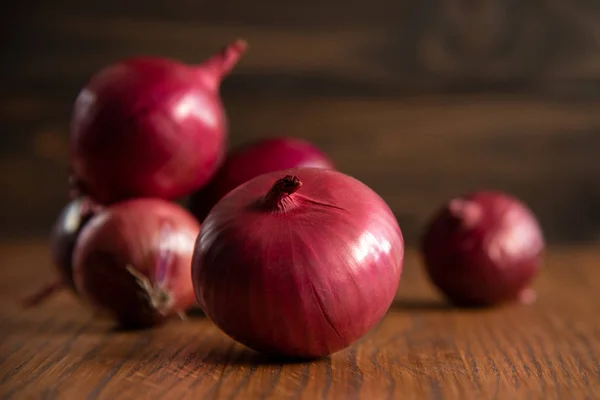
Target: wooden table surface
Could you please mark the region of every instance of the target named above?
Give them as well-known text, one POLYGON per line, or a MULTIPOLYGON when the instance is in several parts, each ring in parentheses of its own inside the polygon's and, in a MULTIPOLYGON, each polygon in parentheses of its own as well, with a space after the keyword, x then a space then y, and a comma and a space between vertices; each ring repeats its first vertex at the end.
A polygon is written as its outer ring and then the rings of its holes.
POLYGON ((536 285, 540 300, 533 306, 510 306, 485 310, 461 310, 448 307, 426 282, 416 252, 409 251, 398 297, 384 320, 357 345, 323 360, 303 363, 283 364, 265 358, 233 342, 202 316, 191 317, 189 321, 174 321, 157 329, 138 332, 115 331, 108 322, 95 319, 70 294, 62 293, 37 309, 25 311, 15 308, 14 298, 49 277, 48 251, 44 242, 0 244, 0 399, 153 399, 158 398, 231 399, 278 398, 326 399, 593 399, 600 398, 600 252, 589 247, 553 248, 548 251, 546 265, 536 285))

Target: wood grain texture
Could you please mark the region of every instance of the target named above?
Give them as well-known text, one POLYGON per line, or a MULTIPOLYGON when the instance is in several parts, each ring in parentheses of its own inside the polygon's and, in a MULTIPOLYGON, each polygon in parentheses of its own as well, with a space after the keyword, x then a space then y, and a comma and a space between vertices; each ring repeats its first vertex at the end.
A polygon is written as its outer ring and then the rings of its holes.
MULTIPOLYGON (((430 96, 374 99, 341 97, 284 99, 255 98, 251 103, 243 95, 232 95, 225 98, 231 121, 231 146, 268 135, 281 134, 296 136, 310 140, 330 154, 340 170, 358 178, 378 192, 388 203, 399 219, 407 241, 415 244, 426 221, 444 200, 463 192, 485 188, 505 190, 526 201, 539 217, 550 242, 596 241, 600 239, 599 187, 600 165, 596 160, 600 143, 600 102, 567 102, 499 95, 461 96, 430 96)), ((7 129, 15 134, 0 137, 0 185, 3 189, 0 199, 0 235, 46 234, 66 198, 68 159, 67 111, 71 99, 58 93, 54 97, 64 101, 52 101, 52 96, 30 97, 12 103, 12 121, 7 129), (31 119, 29 115, 39 115, 39 119, 31 119)))
POLYGON ((174 321, 158 329, 138 332, 119 332, 103 321, 94 318, 68 294, 62 294, 35 310, 25 312, 15 309, 14 299, 32 285, 43 282, 48 269, 48 253, 44 243, 0 245, 3 262, 0 274, 0 399, 136 399, 140 398, 266 399, 592 399, 600 397, 600 288, 597 264, 600 253, 592 248, 556 248, 549 251, 545 268, 536 285, 540 301, 529 307, 513 305, 489 310, 461 310, 448 307, 426 282, 416 253, 409 252, 399 294, 387 316, 367 337, 351 348, 319 361, 289 364, 267 359, 233 342, 200 315, 186 321, 174 321))
POLYGON ((69 0, 48 3, 40 2, 33 7, 15 6, 13 30, 20 34, 10 41, 13 55, 6 66, 18 80, 32 84, 81 80, 108 60, 134 53, 158 53, 191 61, 200 60, 200 55, 236 36, 244 36, 250 41, 253 51, 239 71, 244 80, 257 82, 257 89, 265 79, 288 83, 288 92, 311 92, 317 90, 334 93, 342 86, 385 91, 410 90, 465 90, 490 87, 531 91, 588 94, 596 96, 600 77, 599 40, 600 5, 590 0, 544 0, 525 2, 514 0, 376 0, 370 4, 337 0, 324 3, 314 0, 293 4, 271 0, 252 5, 242 0, 227 0, 209 3, 180 0, 168 4, 158 1, 104 1, 101 6, 69 0))
POLYGON ((0 237, 45 235, 65 201, 68 160, 68 127, 72 104, 77 92, 95 70, 119 58, 150 53, 197 63, 233 37, 245 37, 251 43, 249 52, 221 88, 231 123, 231 144, 236 145, 261 136, 285 134, 309 139, 327 151, 344 172, 354 175, 379 192, 398 215, 408 243, 415 243, 424 223, 438 205, 448 197, 482 187, 506 190, 527 201, 539 216, 550 242, 596 241, 600 239, 599 168, 596 158, 600 148, 600 3, 590 0, 374 0, 368 3, 337 0, 297 2, 225 0, 216 2, 139 0, 106 0, 100 3, 62 0, 13 5, 4 16, 2 40, 6 55, 0 68, 0 237))

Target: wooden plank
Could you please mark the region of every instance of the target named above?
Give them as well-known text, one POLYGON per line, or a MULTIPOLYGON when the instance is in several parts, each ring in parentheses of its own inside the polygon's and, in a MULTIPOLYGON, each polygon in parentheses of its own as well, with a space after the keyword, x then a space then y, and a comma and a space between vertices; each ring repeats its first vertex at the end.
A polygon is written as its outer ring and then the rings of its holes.
POLYGON ((250 52, 221 87, 232 125, 232 144, 238 144, 260 136, 282 133, 310 139, 331 154, 342 170, 356 176, 381 193, 401 219, 408 242, 414 242, 425 219, 444 198, 461 192, 487 186, 509 191, 529 202, 543 221, 550 241, 598 240, 600 217, 596 211, 598 164, 595 159, 600 147, 597 137, 600 84, 600 3, 584 0, 542 0, 530 2, 511 0, 443 0, 409 1, 377 0, 366 5, 360 2, 310 0, 295 4, 270 0, 256 4, 240 0, 214 2, 104 1, 99 5, 71 0, 15 5, 5 16, 2 39, 7 51, 1 67, 0 116, 0 236, 45 234, 65 199, 64 191, 68 161, 67 133, 71 104, 81 86, 95 70, 116 59, 136 54, 160 54, 196 63, 234 37, 245 36, 250 42, 250 52))
POLYGON ((543 0, 532 2, 509 0, 446 0, 406 1, 378 0, 366 6, 361 3, 307 1, 295 4, 271 1, 259 6, 238 0, 208 3, 186 2, 166 3, 155 1, 103 2, 101 7, 67 0, 51 4, 39 4, 19 16, 18 36, 11 38, 13 56, 5 61, 10 71, 21 82, 56 80, 82 80, 99 67, 117 58, 144 53, 160 54, 194 62, 235 37, 242 36, 248 38, 252 49, 237 71, 247 84, 259 88, 270 82, 275 86, 284 85, 289 93, 324 93, 339 94, 351 87, 356 93, 457 92, 478 90, 517 91, 597 97, 600 80, 599 40, 600 8, 596 3, 584 0, 543 0))
POLYGON ((171 398, 298 398, 302 399, 457 398, 463 399, 496 398, 531 399, 598 398, 600 394, 600 326, 598 322, 600 283, 597 265, 598 251, 591 248, 554 248, 549 251, 545 268, 536 284, 540 300, 532 306, 509 305, 496 309, 464 310, 449 308, 427 282, 416 253, 409 251, 400 289, 396 301, 383 321, 366 337, 355 346, 325 359, 303 363, 284 363, 266 358, 234 343, 205 318, 197 315, 187 322, 175 321, 157 329, 138 332, 116 332, 109 323, 94 318, 69 294, 62 294, 37 309, 25 312, 16 308, 13 302, 18 295, 47 278, 49 272, 47 247, 42 243, 0 244, 3 261, 0 284, 0 398, 108 399, 171 398))
MULTIPOLYGON (((231 122, 231 142, 233 146, 265 136, 279 134, 301 137, 313 142, 329 153, 341 170, 360 179, 381 194, 398 216, 408 243, 415 243, 425 222, 442 201, 451 196, 482 188, 505 190, 526 201, 538 215, 551 242, 600 239, 600 215, 596 209, 600 193, 597 184, 600 168, 596 160, 600 142, 600 104, 593 102, 561 102, 516 96, 425 96, 409 98, 366 99, 362 98, 257 98, 249 102, 245 96, 230 94, 225 99, 231 122)), ((64 92, 53 95, 33 92, 7 103, 4 116, 7 135, 0 135, 0 185, 4 190, 0 203, 0 234, 45 234, 66 197, 66 174, 68 167, 68 117, 72 99, 64 92)))

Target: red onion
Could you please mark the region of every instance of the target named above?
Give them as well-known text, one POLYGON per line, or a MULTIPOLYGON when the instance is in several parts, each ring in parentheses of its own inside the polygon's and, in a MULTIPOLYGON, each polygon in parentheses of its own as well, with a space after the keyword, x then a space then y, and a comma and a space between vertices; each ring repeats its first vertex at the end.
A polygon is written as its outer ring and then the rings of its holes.
POLYGON ((306 358, 325 356, 348 346, 366 334, 384 315, 394 299, 403 266, 404 244, 400 228, 386 203, 371 189, 354 178, 332 170, 312 168, 300 168, 261 175, 231 191, 211 211, 203 224, 192 260, 192 277, 200 307, 229 336, 255 350, 272 355, 306 358))
POLYGON ((221 52, 198 66, 188 66, 173 60, 155 57, 142 57, 126 59, 103 69, 93 76, 80 93, 75 103, 71 129, 71 141, 73 168, 79 187, 101 203, 108 203, 132 197, 156 197, 172 199, 188 195, 209 181, 222 161, 227 140, 227 119, 218 93, 221 80, 234 66, 245 50, 246 43, 238 40, 229 45, 221 52))
POLYGON ((72 272, 72 263, 73 253, 77 239, 82 229, 99 209, 93 203, 90 199, 84 198, 79 198, 72 201, 64 208, 55 224, 51 240, 52 257, 54 264, 57 268, 62 280, 70 287, 74 289, 74 282, 72 272))
POLYGON ((96 308, 107 313, 125 327, 143 327, 158 324, 174 314, 181 315, 195 303, 193 287, 191 281, 191 261, 194 245, 200 226, 194 217, 178 205, 163 200, 147 198, 130 200, 114 204, 95 216, 83 230, 78 240, 74 255, 74 277, 77 290, 81 296, 96 308))
POLYGON ((264 139, 245 145, 231 152, 210 183, 191 197, 190 208, 196 217, 203 221, 213 206, 224 196, 236 187, 257 176, 267 173, 287 169, 301 167, 310 167, 334 169, 334 165, 327 155, 311 144, 301 139, 285 137, 264 139))
POLYGON ((83 228, 87 223, 100 208, 89 199, 81 197, 71 201, 62 211, 54 225, 51 238, 51 252, 53 264, 57 271, 56 278, 22 300, 23 304, 28 307, 37 305, 46 299, 58 290, 66 286, 75 291, 72 269, 72 258, 77 238, 83 228))
POLYGON ((422 240, 422 249, 426 268, 433 283, 455 304, 481 306, 514 300, 529 303, 535 300, 535 293, 529 286, 541 266, 544 243, 542 231, 531 211, 519 201, 503 193, 484 191, 451 200, 438 212, 430 223, 422 240))

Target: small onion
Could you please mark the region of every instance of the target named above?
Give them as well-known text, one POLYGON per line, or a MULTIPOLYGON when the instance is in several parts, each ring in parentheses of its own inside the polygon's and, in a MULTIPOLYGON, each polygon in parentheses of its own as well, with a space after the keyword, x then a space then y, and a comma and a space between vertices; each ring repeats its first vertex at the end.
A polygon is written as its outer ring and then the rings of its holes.
POLYGON ((56 278, 41 287, 27 296, 22 300, 22 304, 27 307, 35 306, 42 302, 57 291, 66 287, 75 290, 72 261, 76 241, 83 228, 92 217, 96 213, 100 210, 100 206, 96 205, 90 198, 80 197, 73 200, 62 210, 53 227, 51 238, 51 253, 53 265, 56 269, 56 278))
POLYGON ((523 203, 512 197, 499 192, 483 191, 452 199, 437 213, 429 224, 423 237, 421 245, 426 269, 432 281, 454 304, 468 306, 483 306, 515 300, 527 303, 535 301, 535 292, 528 287, 540 269, 544 244, 542 231, 534 215, 523 203))
POLYGON ((195 240, 201 227, 192 215, 178 205, 163 200, 146 198, 130 200, 114 204, 95 216, 83 230, 77 242, 74 257, 74 278, 77 290, 81 297, 96 308, 106 313, 125 327, 145 327, 160 323, 172 315, 181 315, 195 303, 190 269, 195 240))
POLYGON ((334 169, 334 165, 327 155, 310 143, 302 139, 286 137, 279 137, 259 140, 245 145, 231 152, 210 183, 192 196, 190 203, 190 210, 199 220, 204 220, 212 208, 222 197, 235 188, 253 178, 263 174, 292 168, 307 167, 334 169))
POLYGON ((69 203, 62 211, 54 227, 51 240, 52 258, 54 264, 57 268, 62 281, 74 290, 75 287, 73 277, 73 254, 77 239, 82 230, 89 221, 100 208, 87 198, 77 198, 69 203))
POLYGON ((77 188, 103 204, 136 197, 156 197, 171 199, 187 196, 208 182, 222 162, 227 141, 227 119, 219 94, 219 86, 222 79, 235 65, 246 49, 245 42, 237 40, 198 66, 189 66, 170 59, 155 57, 140 57, 125 59, 104 68, 95 74, 81 91, 76 99, 71 125, 72 167, 77 188))
POLYGON ((403 267, 404 243, 400 228, 388 205, 371 189, 356 179, 332 170, 313 168, 300 168, 261 175, 233 190, 216 205, 205 220, 196 244, 192 266, 193 281, 200 308, 229 336, 255 350, 271 355, 305 358, 325 356, 348 346, 366 334, 384 315, 394 299, 403 267))

